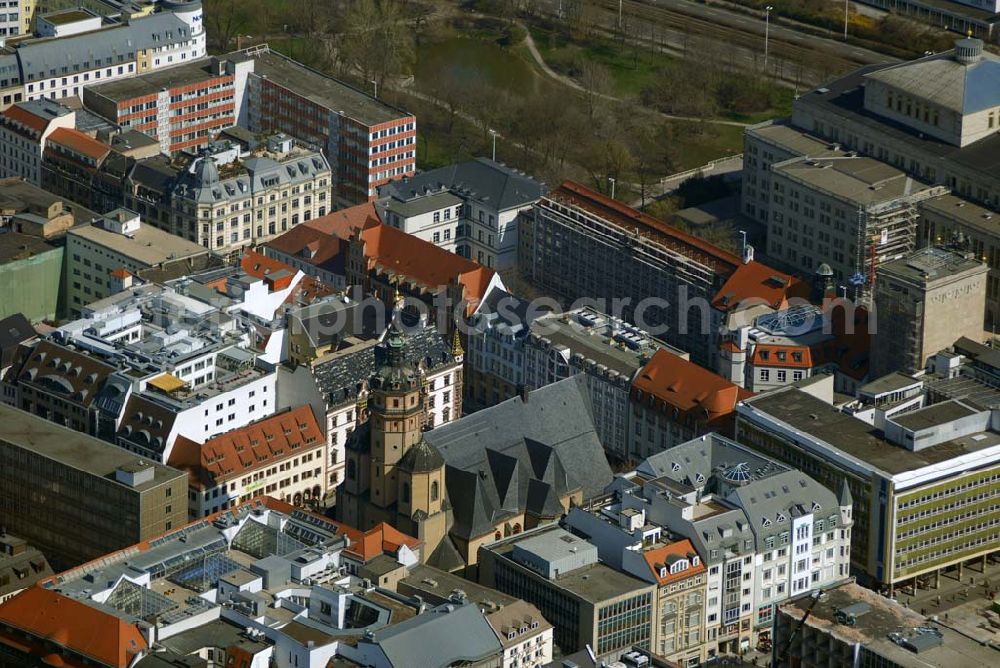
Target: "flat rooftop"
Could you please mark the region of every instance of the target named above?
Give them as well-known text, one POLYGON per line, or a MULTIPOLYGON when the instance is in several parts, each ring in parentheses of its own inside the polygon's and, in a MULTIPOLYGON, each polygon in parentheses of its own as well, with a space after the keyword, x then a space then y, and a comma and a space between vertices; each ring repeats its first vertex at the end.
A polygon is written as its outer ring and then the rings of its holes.
MULTIPOLYGON (((648 335, 644 336, 637 347, 619 347, 618 342, 608 331, 608 324, 599 324, 591 326, 583 325, 572 316, 568 322, 563 320, 561 315, 553 314, 538 319, 531 323, 530 328, 531 333, 549 340, 556 347, 563 347, 569 351, 571 356, 578 353, 611 370, 615 371, 629 379, 648 362, 649 358, 660 348, 665 348, 676 355, 683 356, 684 352, 668 346, 648 335)), ((622 333, 619 327, 613 333, 622 333)), ((602 316, 606 322, 608 316, 602 316)))
MULTIPOLYGON (((596 603, 653 587, 653 585, 616 570, 602 563, 594 563, 559 575, 546 581, 588 602, 596 603)), ((511 557, 514 545, 522 541, 510 540, 499 544, 494 549, 495 553, 516 564, 511 557)), ((553 530, 560 528, 556 525, 552 525, 553 530)), ((546 531, 540 535, 544 535, 551 533, 546 531)), ((517 563, 520 568, 525 567, 517 563)))
POLYGON ((132 78, 119 80, 88 87, 89 90, 116 102, 143 96, 156 95, 163 89, 169 89, 227 76, 210 73, 208 58, 190 63, 171 67, 132 78))
POLYGON ((931 392, 940 396, 961 400, 966 403, 985 409, 1000 407, 1000 390, 984 383, 971 376, 960 375, 953 378, 930 380, 929 387, 931 392))
POLYGON ((915 612, 854 583, 850 583, 826 590, 818 602, 808 595, 779 606, 781 612, 797 620, 804 619, 807 610, 813 609, 805 624, 852 645, 859 644, 889 660, 891 665, 918 668, 934 667, 951 668, 997 665, 1000 659, 997 651, 950 629, 929 620, 915 612), (917 628, 932 628, 941 634, 942 643, 922 650, 918 653, 902 647, 889 638, 889 634, 899 633, 909 638, 915 637, 917 628), (861 603, 868 610, 855 616, 856 625, 850 626, 836 622, 836 613, 861 603))
POLYGON ((884 274, 897 279, 920 285, 931 285, 937 281, 979 271, 985 273, 988 269, 986 265, 975 257, 974 253, 939 247, 927 247, 916 251, 905 257, 881 265, 878 270, 879 274, 884 274))
POLYGON ((837 151, 830 142, 809 135, 793 127, 783 120, 770 121, 748 128, 748 133, 793 153, 813 157, 822 157, 830 155, 835 155, 837 151))
POLYGON ((379 101, 370 95, 350 85, 320 73, 278 53, 269 51, 255 56, 254 73, 258 76, 265 76, 277 84, 288 88, 299 95, 369 126, 388 122, 412 116, 412 114, 379 101))
POLYGON ((0 405, 0 442, 9 443, 88 474, 113 480, 116 470, 142 462, 153 469, 154 475, 151 481, 137 485, 134 489, 143 491, 179 477, 187 478, 188 474, 162 465, 90 436, 77 432, 21 410, 0 405))
POLYGON ((901 372, 894 372, 875 379, 859 388, 859 391, 868 394, 877 395, 905 389, 919 384, 923 381, 910 376, 901 372))
POLYGON ((955 420, 974 415, 977 411, 954 400, 928 406, 924 408, 893 417, 892 421, 909 430, 921 430, 942 425, 955 420))
POLYGON ((56 11, 41 15, 40 18, 49 23, 55 25, 63 25, 94 18, 99 18, 99 16, 80 7, 79 9, 71 9, 56 11))
MULTIPOLYGON (((963 148, 952 145, 924 134, 899 122, 892 121, 864 109, 864 86, 867 74, 895 65, 894 63, 864 67, 803 94, 794 103, 795 108, 813 107, 838 116, 852 123, 876 129, 884 144, 890 146, 900 142, 927 153, 930 158, 947 161, 966 169, 1000 181, 1000 134, 994 134, 963 148)), ((973 8, 948 2, 950 8, 961 13, 972 12, 973 8)))
POLYGON ((15 232, 0 233, 0 264, 26 259, 33 256, 56 250, 57 247, 44 241, 40 238, 15 232))
POLYGON ((954 221, 963 226, 992 235, 1000 234, 1000 214, 950 194, 924 200, 918 205, 921 212, 954 221))
POLYGON ((848 157, 845 153, 824 158, 811 157, 794 159, 773 166, 774 171, 786 177, 827 194, 861 205, 872 205, 915 194, 926 189, 927 185, 908 176, 901 171, 885 163, 866 157, 848 157))
POLYGON ((72 228, 68 233, 118 253, 150 267, 158 265, 170 260, 178 260, 209 253, 207 249, 200 245, 147 224, 143 223, 134 234, 127 236, 105 229, 98 224, 85 225, 72 228))
POLYGON ((914 451, 896 445, 884 439, 881 431, 863 421, 841 412, 819 399, 798 390, 788 390, 762 394, 747 400, 745 404, 782 422, 794 429, 820 439, 841 452, 891 475, 917 470, 992 447, 1000 443, 1000 434, 993 432, 972 435, 914 451))

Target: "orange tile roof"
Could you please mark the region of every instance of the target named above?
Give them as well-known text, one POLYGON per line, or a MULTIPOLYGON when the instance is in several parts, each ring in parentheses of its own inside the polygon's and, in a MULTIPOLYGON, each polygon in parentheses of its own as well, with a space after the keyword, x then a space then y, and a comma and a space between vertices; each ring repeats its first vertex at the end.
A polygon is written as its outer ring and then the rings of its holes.
POLYGON ((637 210, 627 205, 572 181, 566 181, 545 198, 574 205, 615 224, 683 254, 710 267, 720 274, 727 275, 734 271, 741 263, 740 257, 637 210))
POLYGON ((40 134, 45 130, 49 123, 49 121, 28 111, 20 106, 16 105, 10 107, 2 113, 5 117, 29 128, 40 134))
POLYGON ((353 528, 339 523, 340 533, 347 535, 351 542, 350 547, 345 552, 355 555, 364 563, 384 553, 395 555, 404 544, 413 550, 421 544, 419 540, 408 535, 383 522, 365 532, 353 528))
POLYGON ((269 241, 264 245, 278 252, 295 258, 310 265, 322 268, 333 273, 342 275, 344 271, 348 245, 346 240, 340 237, 309 226, 305 224, 300 224, 283 234, 269 241), (308 254, 303 253, 307 248, 311 252, 308 254))
POLYGON ((188 471, 192 487, 206 489, 297 455, 305 448, 311 449, 322 445, 326 437, 308 404, 272 416, 220 435, 200 444, 182 436, 177 437, 167 464, 188 471))
POLYGON ((751 365, 774 368, 811 369, 827 365, 836 365, 839 371, 857 380, 861 380, 867 375, 870 361, 870 337, 868 333, 868 311, 862 307, 855 310, 851 304, 844 308, 835 305, 842 300, 838 298, 827 302, 830 315, 830 330, 833 336, 808 346, 804 345, 799 346, 762 343, 755 346, 751 360, 751 365), (846 323, 846 313, 854 313, 854 322, 846 323), (797 360, 795 353, 800 353, 797 360))
POLYGON ((84 156, 99 160, 109 154, 111 150, 109 146, 75 129, 67 128, 57 128, 48 136, 48 142, 60 145, 84 156))
POLYGON ((433 292, 457 279, 465 288, 465 297, 472 309, 484 297, 488 286, 496 272, 475 262, 445 250, 431 243, 397 229, 378 222, 370 221, 358 234, 365 244, 365 255, 368 260, 369 268, 399 276, 405 281, 411 281, 433 292))
POLYGON ((327 284, 311 276, 305 276, 289 294, 284 303, 291 304, 308 305, 319 299, 336 293, 335 289, 327 284))
MULTIPOLYGON (((764 343, 755 346, 752 358, 753 365, 799 369, 808 369, 814 367, 812 351, 809 346, 781 345, 764 343)), ((823 344, 817 344, 818 351, 823 344)))
POLYGON ((692 415, 700 423, 708 425, 725 424, 733 416, 736 403, 752 395, 749 391, 739 387, 718 375, 663 349, 657 351, 640 372, 633 384, 633 400, 660 410, 677 409, 682 416, 692 415))
MULTIPOLYGON (((147 642, 138 628, 113 615, 40 586, 36 586, 25 590, 0 606, 0 627, 9 626, 31 635, 40 642, 25 641, 16 633, 0 632, 0 638, 6 643, 13 642, 29 648, 33 656, 43 657, 53 653, 50 643, 103 665, 118 668, 126 668, 137 653, 148 649, 147 642)), ((63 659, 67 665, 80 665, 76 662, 63 659)))
POLYGON ((381 222, 373 202, 369 202, 344 209, 338 210, 302 223, 299 227, 307 227, 345 240, 350 238, 355 230, 362 228, 370 222, 381 222))
POLYGON ((275 259, 266 256, 256 251, 246 250, 241 258, 240 265, 242 271, 251 276, 265 281, 269 284, 271 291, 284 289, 289 285, 297 272, 295 268, 275 259), (283 271, 288 273, 275 280, 275 275, 283 271))
POLYGON ((704 562, 700 560, 697 566, 691 566, 687 569, 675 574, 669 572, 670 561, 680 558, 685 558, 691 561, 693 557, 698 556, 690 540, 686 539, 667 545, 642 552, 643 556, 659 585, 667 584, 705 572, 704 562), (660 566, 666 566, 668 570, 665 577, 660 576, 660 566))
POLYGON ((741 306, 745 307, 757 304, 764 304, 777 309, 784 307, 790 298, 808 299, 810 292, 808 284, 794 277, 776 270, 762 263, 753 261, 739 266, 728 279, 713 299, 712 307, 727 312, 731 311, 741 306))

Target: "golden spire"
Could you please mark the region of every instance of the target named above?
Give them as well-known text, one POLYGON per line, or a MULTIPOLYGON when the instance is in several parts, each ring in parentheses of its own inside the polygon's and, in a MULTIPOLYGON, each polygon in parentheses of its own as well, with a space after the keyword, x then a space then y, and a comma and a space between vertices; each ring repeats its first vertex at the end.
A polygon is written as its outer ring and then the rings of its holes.
POLYGON ((453 357, 457 358, 464 355, 464 350, 462 346, 459 332, 458 323, 456 322, 453 330, 452 351, 453 357))

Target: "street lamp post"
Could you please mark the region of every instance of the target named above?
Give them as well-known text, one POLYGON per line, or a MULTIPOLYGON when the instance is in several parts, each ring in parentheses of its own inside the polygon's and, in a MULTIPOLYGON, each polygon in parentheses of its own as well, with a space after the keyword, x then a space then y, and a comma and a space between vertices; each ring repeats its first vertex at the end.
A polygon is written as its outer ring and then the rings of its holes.
POLYGON ((492 136, 492 159, 495 163, 496 159, 496 145, 497 131, 490 129, 489 132, 492 136))
POLYGON ((608 177, 608 179, 611 185, 611 198, 615 200, 615 193, 616 179, 613 177, 608 177))
POLYGON ((374 96, 377 100, 378 94, 378 84, 377 80, 374 79, 370 81, 372 82, 374 86, 374 96))
POLYGON ((622 24, 622 8, 623 0, 619 0, 618 24, 619 29, 621 28, 622 24))
POLYGON ((774 7, 769 5, 765 7, 765 38, 764 61, 764 68, 765 74, 767 73, 769 42, 769 16, 774 7))
POLYGON ((849 11, 849 0, 845 0, 845 8, 844 31, 844 40, 846 41, 848 38, 848 33, 849 11))

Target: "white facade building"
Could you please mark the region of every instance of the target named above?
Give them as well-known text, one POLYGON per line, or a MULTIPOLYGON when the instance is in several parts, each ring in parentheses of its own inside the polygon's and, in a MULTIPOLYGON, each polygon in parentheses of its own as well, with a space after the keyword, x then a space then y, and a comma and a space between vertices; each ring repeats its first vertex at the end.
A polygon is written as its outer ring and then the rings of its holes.
POLYGON ((41 186, 41 163, 48 136, 58 128, 74 128, 77 114, 69 108, 48 100, 17 103, 0 114, 0 177, 21 177, 36 186, 41 186))
POLYGON ((519 219, 547 190, 545 185, 524 174, 492 160, 480 158, 474 160, 418 174, 383 186, 377 204, 380 216, 385 223, 488 267, 504 270, 515 266, 517 261, 519 219))

